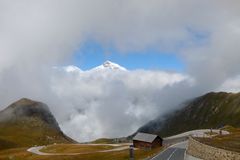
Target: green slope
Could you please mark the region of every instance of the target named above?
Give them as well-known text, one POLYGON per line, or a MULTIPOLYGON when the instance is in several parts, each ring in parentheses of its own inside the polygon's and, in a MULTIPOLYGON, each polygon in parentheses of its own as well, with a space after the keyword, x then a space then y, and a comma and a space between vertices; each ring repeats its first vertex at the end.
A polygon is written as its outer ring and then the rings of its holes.
POLYGON ((212 92, 197 98, 193 100, 181 109, 175 112, 165 116, 165 120, 159 120, 163 118, 162 117, 150 122, 139 129, 139 131, 152 133, 156 133, 162 136, 170 136, 179 133, 195 129, 210 128, 217 128, 221 127, 225 125, 231 125, 235 127, 240 127, 240 93, 236 94, 223 92, 215 93, 212 92))

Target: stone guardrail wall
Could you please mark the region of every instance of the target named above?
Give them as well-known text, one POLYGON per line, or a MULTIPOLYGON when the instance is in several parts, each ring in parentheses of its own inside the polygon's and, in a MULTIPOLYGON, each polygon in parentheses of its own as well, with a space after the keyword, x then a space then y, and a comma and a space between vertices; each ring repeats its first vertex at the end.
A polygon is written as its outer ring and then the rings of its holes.
POLYGON ((192 155, 192 156, 206 160, 240 160, 240 153, 235 152, 213 147, 199 142, 191 137, 189 139, 187 151, 187 154, 192 155))

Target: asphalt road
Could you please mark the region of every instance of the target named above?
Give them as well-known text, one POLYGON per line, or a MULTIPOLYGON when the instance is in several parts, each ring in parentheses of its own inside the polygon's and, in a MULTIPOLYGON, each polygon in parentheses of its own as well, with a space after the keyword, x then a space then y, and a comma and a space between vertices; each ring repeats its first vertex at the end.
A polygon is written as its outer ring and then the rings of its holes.
POLYGON ((187 145, 187 141, 183 141, 185 142, 181 142, 171 146, 165 150, 161 152, 153 158, 150 160, 184 160, 184 156, 187 145))

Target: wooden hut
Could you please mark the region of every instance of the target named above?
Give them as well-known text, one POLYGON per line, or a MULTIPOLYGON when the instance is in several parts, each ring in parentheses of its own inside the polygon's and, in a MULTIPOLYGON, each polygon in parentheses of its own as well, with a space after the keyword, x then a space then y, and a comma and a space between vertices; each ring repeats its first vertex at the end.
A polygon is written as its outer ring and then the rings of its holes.
POLYGON ((144 133, 140 133, 140 132, 136 134, 133 139, 133 146, 136 148, 140 148, 149 149, 162 146, 162 142, 163 140, 160 136, 152 134, 144 133))

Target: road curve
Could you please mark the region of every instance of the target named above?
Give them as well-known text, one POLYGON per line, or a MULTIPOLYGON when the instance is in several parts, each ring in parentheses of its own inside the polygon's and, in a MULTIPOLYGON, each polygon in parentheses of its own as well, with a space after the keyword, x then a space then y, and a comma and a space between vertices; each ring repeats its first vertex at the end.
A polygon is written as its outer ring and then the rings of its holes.
MULTIPOLYGON (((106 145, 118 147, 116 148, 107 150, 103 150, 91 152, 77 153, 51 153, 41 152, 40 150, 44 148, 45 147, 47 146, 42 146, 32 147, 26 150, 28 151, 28 152, 39 155, 48 155, 48 156, 52 155, 56 156, 57 155, 65 156, 72 155, 90 154, 92 153, 107 152, 121 151, 124 150, 129 149, 129 146, 121 145, 110 144, 106 144, 106 145)), ((79 144, 82 145, 100 145, 98 144, 79 144)))
POLYGON ((187 145, 187 141, 183 141, 185 142, 181 142, 171 146, 166 149, 151 159, 152 160, 184 160, 184 156, 187 145))
MULTIPOLYGON (((200 129, 196 130, 193 130, 185 132, 172 136, 164 138, 164 140, 170 140, 178 138, 193 136, 194 137, 210 137, 210 135, 206 134, 206 132, 210 132, 212 131, 214 133, 218 134, 220 133, 220 129, 200 129)), ((229 134, 229 132, 224 130, 221 130, 222 134, 225 135, 229 134)))

